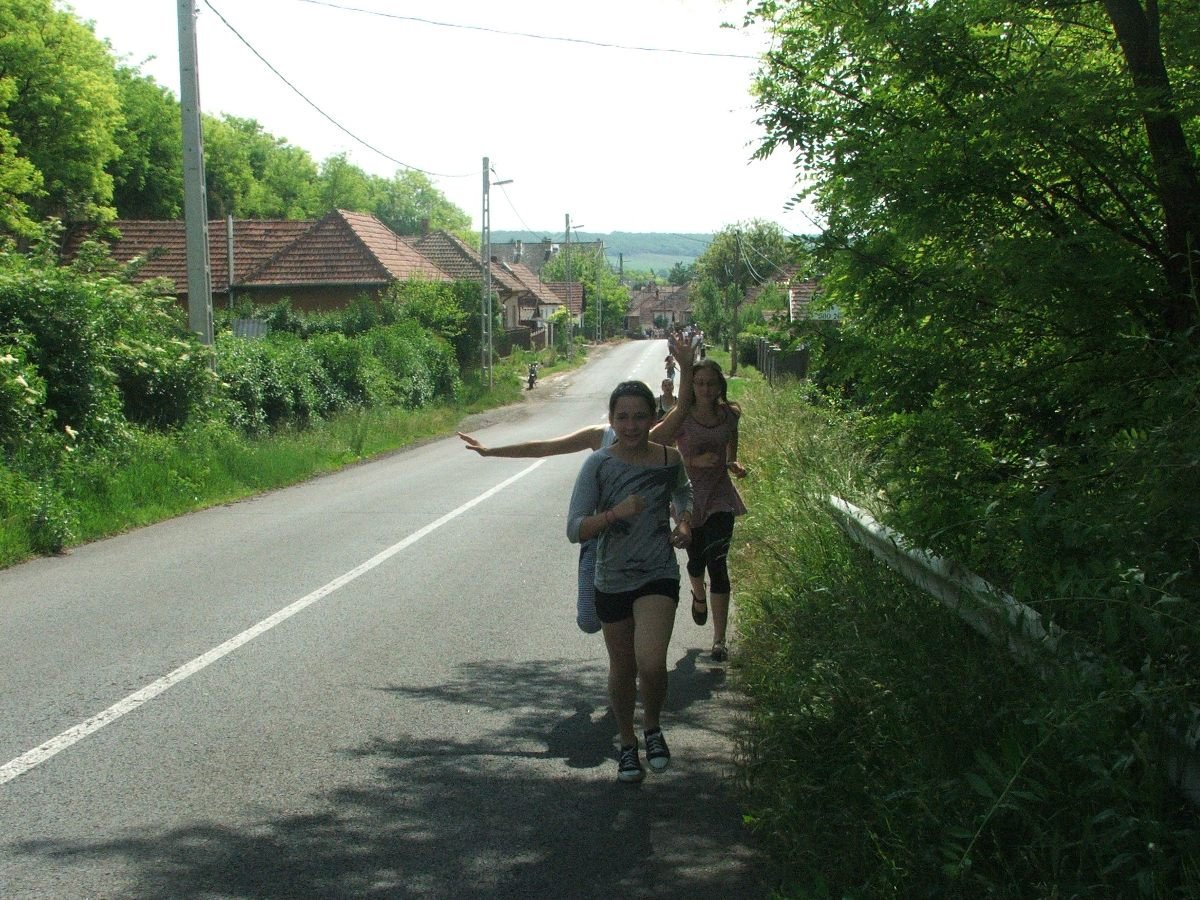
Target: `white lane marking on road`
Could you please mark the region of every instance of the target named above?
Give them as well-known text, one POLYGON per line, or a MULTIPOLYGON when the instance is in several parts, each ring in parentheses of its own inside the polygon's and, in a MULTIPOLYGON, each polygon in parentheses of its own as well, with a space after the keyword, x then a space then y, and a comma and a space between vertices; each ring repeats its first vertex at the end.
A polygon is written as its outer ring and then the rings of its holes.
MULTIPOLYGON (((637 373, 643 371, 650 362, 648 356, 653 355, 655 360, 659 358, 659 349, 650 344, 646 349, 642 350, 642 359, 637 361, 637 366, 629 375, 630 382, 641 382, 645 384, 654 380, 653 376, 648 379, 644 378, 638 378, 637 373)), ((666 355, 663 359, 665 365, 666 359, 666 355)))
POLYGON ((546 459, 539 459, 530 466, 382 551, 356 567, 289 605, 230 639, 121 700, 99 713, 19 756, 0 767, 0 784, 11 781, 91 734, 141 706, 183 680, 193 675, 321 599, 376 567, 445 524, 496 494, 542 465, 546 459))

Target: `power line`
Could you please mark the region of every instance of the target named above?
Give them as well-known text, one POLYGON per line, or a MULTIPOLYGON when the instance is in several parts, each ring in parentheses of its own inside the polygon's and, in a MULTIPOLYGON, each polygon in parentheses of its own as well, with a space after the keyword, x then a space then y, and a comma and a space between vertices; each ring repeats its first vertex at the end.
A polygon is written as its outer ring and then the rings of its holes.
POLYGON ((451 174, 434 172, 402 162, 367 142, 349 130, 327 113, 301 91, 260 53, 208 0, 204 0, 205 4, 236 37, 275 75, 287 86, 318 113, 341 131, 367 149, 404 168, 437 177, 453 178, 472 177, 477 173, 451 174))
POLYGON ((511 198, 503 185, 501 185, 500 189, 506 200, 510 208, 524 227, 527 233, 536 237, 540 241, 542 236, 544 236, 544 232, 536 232, 530 228, 514 205, 511 198))
POLYGON ((739 256, 745 264, 758 284, 762 284, 766 281, 758 273, 746 255, 742 245, 740 231, 735 229, 734 233, 735 241, 738 251, 739 256))
POLYGON ((301 2, 341 10, 441 27, 452 28, 540 40, 581 44, 595 47, 643 52, 665 53, 716 58, 759 60, 760 56, 752 55, 656 47, 628 45, 602 42, 586 39, 498 29, 482 26, 446 22, 343 5, 321 0, 297 0, 301 2))
POLYGON ((773 268, 773 273, 788 274, 786 270, 786 264, 782 265, 776 263, 764 254, 751 241, 749 244, 751 250, 755 252, 761 259, 769 264, 773 268))

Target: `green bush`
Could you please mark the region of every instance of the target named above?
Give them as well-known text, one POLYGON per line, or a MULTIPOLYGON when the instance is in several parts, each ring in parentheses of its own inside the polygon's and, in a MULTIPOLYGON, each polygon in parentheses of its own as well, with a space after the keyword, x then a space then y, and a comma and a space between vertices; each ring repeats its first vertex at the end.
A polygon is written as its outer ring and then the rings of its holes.
POLYGON ((121 395, 124 417, 132 423, 157 428, 168 428, 182 425, 207 404, 214 385, 213 375, 207 364, 208 352, 195 340, 173 337, 159 342, 133 339, 121 342, 115 347, 111 366, 121 395))
POLYGON ((757 364, 757 354, 760 335, 752 333, 747 333, 743 332, 738 335, 737 344, 738 364, 741 366, 747 365, 752 366, 757 364))
POLYGON ((13 335, 6 340, 0 335, 0 452, 7 456, 30 441, 31 435, 46 428, 45 402, 46 384, 28 361, 26 349, 32 339, 27 335, 13 335))
POLYGON ((272 334, 283 333, 289 333, 297 335, 304 335, 305 325, 305 317, 292 308, 290 299, 285 298, 264 309, 254 309, 255 317, 266 321, 272 334))
POLYGON ((262 434, 283 419, 281 413, 290 409, 290 393, 285 390, 279 371, 265 343, 231 336, 223 336, 216 344, 217 367, 224 396, 227 401, 227 414, 230 424, 248 434, 262 434))
POLYGON ((273 337, 269 346, 274 354, 279 373, 290 394, 290 406, 294 420, 302 425, 316 418, 324 418, 337 411, 347 407, 350 403, 316 356, 307 342, 295 339, 287 340, 273 337))
POLYGON ((26 475, 0 460, 0 564, 27 556, 32 551, 28 535, 29 511, 33 484, 26 475))
POLYGON ((441 398, 455 397, 460 382, 452 346, 400 312, 395 303, 361 300, 351 310, 313 315, 295 314, 285 302, 272 307, 271 315, 287 323, 288 328, 261 340, 244 340, 222 331, 218 340, 217 365, 224 388, 226 419, 235 427, 249 433, 261 433, 287 422, 299 424, 351 407, 398 405, 415 409, 441 398), (348 337, 340 328, 354 329, 395 319, 348 337))
POLYGON ((389 292, 389 299, 402 319, 412 320, 430 333, 446 340, 452 348, 459 368, 466 369, 476 364, 480 353, 480 291, 478 283, 460 280, 450 284, 417 280, 394 284, 389 292))
POLYGON ((349 339, 339 333, 317 335, 309 341, 312 352, 328 373, 333 384, 344 394, 351 406, 369 406, 387 402, 389 398, 387 373, 381 363, 371 355, 368 345, 363 342, 349 339))
POLYGON ((427 342, 421 334, 413 335, 411 331, 417 327, 411 324, 407 326, 395 326, 377 328, 360 338, 386 374, 386 380, 391 402, 412 409, 427 405, 435 397, 435 386, 422 352, 422 344, 427 342))
POLYGON ((740 455, 752 474, 743 484, 752 513, 737 524, 732 564, 737 599, 738 673, 753 707, 743 742, 746 819, 777 860, 781 895, 799 897, 1192 897, 1200 890, 1200 835, 1192 810, 1168 781, 1162 733, 1165 685, 1145 669, 1135 675, 1110 664, 1086 679, 1076 676, 1069 657, 1043 682, 971 631, 960 619, 852 544, 836 527, 822 500, 832 492, 865 506, 878 505, 876 455, 866 436, 869 422, 825 402, 803 385, 770 389, 746 381, 740 455))
POLYGON ((26 364, 31 364, 45 387, 45 408, 55 429, 70 426, 89 440, 103 438, 120 420, 120 401, 113 374, 108 367, 112 335, 105 331, 104 305, 108 302, 108 282, 90 282, 70 270, 35 263, 17 254, 4 254, 0 256, 0 335, 7 344, 21 346, 26 364))
POLYGON ((48 483, 37 484, 32 498, 29 519, 29 531, 31 547, 34 552, 41 554, 58 554, 71 542, 73 535, 74 513, 55 486, 48 483))

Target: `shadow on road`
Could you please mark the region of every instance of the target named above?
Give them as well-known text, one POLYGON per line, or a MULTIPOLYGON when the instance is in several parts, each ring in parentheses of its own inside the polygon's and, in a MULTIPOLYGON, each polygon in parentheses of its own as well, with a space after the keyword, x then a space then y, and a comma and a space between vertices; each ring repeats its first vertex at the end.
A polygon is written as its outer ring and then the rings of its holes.
POLYGON ((117 840, 90 842, 25 841, 15 849, 68 862, 120 860, 139 873, 130 897, 457 897, 752 897, 765 895, 755 876, 758 860, 743 831, 729 780, 728 741, 713 738, 733 726, 723 671, 703 668, 694 649, 679 660, 672 674, 671 710, 666 723, 674 752, 673 768, 636 786, 616 784, 612 748, 616 725, 603 703, 604 671, 575 661, 477 662, 461 667, 444 684, 381 687, 397 698, 398 719, 392 733, 368 736, 359 746, 345 748, 347 782, 330 786, 301 779, 310 795, 278 802, 279 811, 239 826, 202 822, 162 832, 134 831, 117 840), (413 700, 446 711, 445 734, 412 734, 400 716, 413 700), (471 719, 493 725, 469 740, 456 740, 453 723, 471 719), (301 804, 315 813, 294 813, 301 804))

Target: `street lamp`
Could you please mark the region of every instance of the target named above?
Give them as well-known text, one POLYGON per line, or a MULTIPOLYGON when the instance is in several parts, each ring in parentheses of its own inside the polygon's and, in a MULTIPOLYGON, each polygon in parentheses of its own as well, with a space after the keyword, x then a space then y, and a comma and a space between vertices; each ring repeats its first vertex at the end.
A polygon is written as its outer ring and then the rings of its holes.
POLYGON ((493 387, 493 352, 491 326, 493 321, 491 272, 490 263, 491 251, 490 228, 490 187, 512 183, 512 178, 493 182, 490 176, 495 172, 490 166, 488 157, 483 157, 483 178, 481 232, 481 254, 483 265, 483 278, 481 304, 481 380, 484 369, 487 373, 489 387, 493 387))

